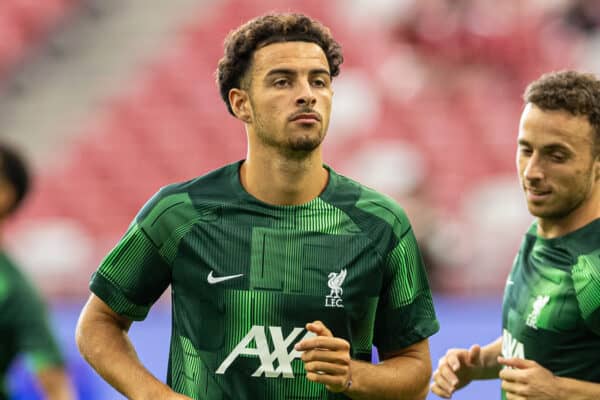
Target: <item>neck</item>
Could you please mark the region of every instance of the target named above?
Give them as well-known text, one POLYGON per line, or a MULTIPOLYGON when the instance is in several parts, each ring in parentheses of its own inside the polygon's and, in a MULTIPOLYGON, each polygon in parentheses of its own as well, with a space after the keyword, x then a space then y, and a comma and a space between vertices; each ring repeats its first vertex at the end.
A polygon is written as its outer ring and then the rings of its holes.
POLYGON ((242 185, 249 194, 266 203, 274 205, 297 205, 304 204, 319 196, 326 186, 329 178, 328 171, 323 167, 320 147, 305 157, 290 158, 276 152, 266 155, 255 154, 249 149, 246 159, 240 168, 240 177, 242 185))
POLYGON ((592 191, 590 196, 584 200, 582 204, 566 216, 558 218, 544 218, 538 217, 537 234, 541 237, 549 239, 566 235, 585 226, 600 217, 600 185, 596 184, 596 186, 592 191))

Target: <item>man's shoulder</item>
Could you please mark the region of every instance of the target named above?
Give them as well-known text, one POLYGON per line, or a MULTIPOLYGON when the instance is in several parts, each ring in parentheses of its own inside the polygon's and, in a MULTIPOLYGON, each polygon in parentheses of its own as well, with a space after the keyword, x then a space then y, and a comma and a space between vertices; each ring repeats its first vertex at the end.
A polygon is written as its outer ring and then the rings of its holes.
POLYGON ((586 272, 592 275, 600 282, 600 248, 584 254, 579 255, 577 259, 577 265, 581 270, 586 272))
POLYGON ((352 193, 352 197, 353 207, 376 218, 385 222, 396 229, 400 227, 400 231, 406 231, 410 226, 410 221, 405 211, 399 203, 391 197, 383 193, 344 175, 336 174, 339 183, 337 188, 338 192, 348 192, 352 193))
POLYGON ((600 218, 593 221, 587 225, 566 236, 564 241, 560 242, 560 245, 567 249, 575 262, 579 263, 583 260, 585 265, 589 265, 596 269, 600 269, 600 218))
POLYGON ((170 184, 163 187, 153 196, 151 197, 143 207, 138 216, 138 220, 147 218, 152 216, 156 217, 165 213, 174 208, 196 208, 203 203, 222 203, 232 196, 231 185, 233 174, 237 173, 237 163, 233 163, 209 172, 205 174, 189 180, 170 184))
POLYGON ((160 197, 167 197, 183 193, 187 193, 191 197, 204 196, 208 197, 229 195, 227 194, 231 193, 232 180, 238 176, 239 162, 226 165, 189 180, 181 182, 172 183, 161 188, 157 194, 160 197))

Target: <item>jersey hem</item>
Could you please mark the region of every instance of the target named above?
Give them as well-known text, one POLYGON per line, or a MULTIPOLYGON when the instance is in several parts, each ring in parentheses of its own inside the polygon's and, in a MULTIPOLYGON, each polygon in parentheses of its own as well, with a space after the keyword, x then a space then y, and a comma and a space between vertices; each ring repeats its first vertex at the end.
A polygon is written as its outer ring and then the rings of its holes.
POLYGON ((375 344, 380 352, 394 352, 412 345, 428 338, 432 336, 439 331, 440 327, 439 322, 436 318, 435 320, 428 321, 421 324, 421 326, 413 330, 407 334, 402 334, 402 341, 390 345, 380 346, 375 344))
POLYGON ((103 301, 115 312, 132 320, 140 321, 145 319, 149 311, 149 309, 142 310, 141 312, 136 312, 131 308, 140 308, 144 307, 131 302, 114 283, 99 273, 95 273, 90 282, 90 290, 103 301), (124 305, 127 309, 119 309, 118 304, 124 305))

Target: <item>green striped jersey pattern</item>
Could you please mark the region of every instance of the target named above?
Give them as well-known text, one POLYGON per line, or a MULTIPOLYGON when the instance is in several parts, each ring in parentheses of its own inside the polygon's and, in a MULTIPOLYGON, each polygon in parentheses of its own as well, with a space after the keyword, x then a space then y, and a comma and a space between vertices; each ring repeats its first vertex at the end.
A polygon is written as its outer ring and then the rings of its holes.
POLYGON ((600 369, 597 364, 600 359, 600 218, 583 227, 560 238, 544 239, 537 236, 535 223, 526 234, 508 279, 503 301, 503 355, 509 357, 519 357, 534 360, 556 375, 600 383, 600 369))
POLYGON ((439 329, 425 272, 418 246, 406 215, 394 201, 339 174, 328 167, 329 181, 322 195, 305 204, 294 206, 272 206, 253 198, 241 186, 239 176, 240 161, 190 181, 164 187, 142 209, 122 239, 106 258, 92 278, 91 289, 115 311, 133 320, 142 320, 165 289, 171 285, 173 325, 167 382, 177 391, 193 398, 205 400, 246 399, 345 399, 345 395, 328 393, 324 386, 307 380, 299 353, 293 349, 294 344, 312 334, 305 330, 306 323, 321 319, 335 335, 350 341, 353 358, 370 360, 373 343, 383 352, 392 352, 427 338, 439 329))

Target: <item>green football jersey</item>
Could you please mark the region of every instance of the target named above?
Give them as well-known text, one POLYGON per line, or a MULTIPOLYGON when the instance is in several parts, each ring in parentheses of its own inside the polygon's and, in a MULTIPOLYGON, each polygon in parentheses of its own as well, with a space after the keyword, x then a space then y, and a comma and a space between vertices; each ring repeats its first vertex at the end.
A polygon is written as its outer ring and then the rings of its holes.
POLYGON ((151 306, 170 284, 172 289, 172 333, 167 383, 176 391, 195 399, 209 400, 304 399, 346 399, 345 395, 328 393, 323 385, 307 381, 299 352, 292 347, 300 340, 314 335, 306 331, 305 323, 322 320, 334 334, 351 342, 352 357, 370 361, 373 343, 383 352, 398 350, 429 337, 439 329, 421 256, 407 217, 395 202, 329 169, 329 181, 322 195, 305 204, 294 206, 272 206, 253 198, 240 186, 239 161, 188 182, 165 187, 146 204, 116 247, 105 259, 91 280, 90 289, 118 313, 134 320, 143 320, 151 306))
POLYGON ((12 361, 19 355, 23 355, 34 372, 48 366, 62 365, 63 361, 57 344, 51 332, 44 304, 34 288, 6 255, 0 252, 0 380, 0 400, 7 398, 3 380, 12 361))
POLYGON ((589 224, 569 234, 553 239, 539 238, 536 233, 537 224, 533 224, 523 241, 506 284, 503 305, 503 356, 516 357, 534 360, 558 376, 600 383, 600 369, 597 364, 600 359, 600 218, 589 224))

